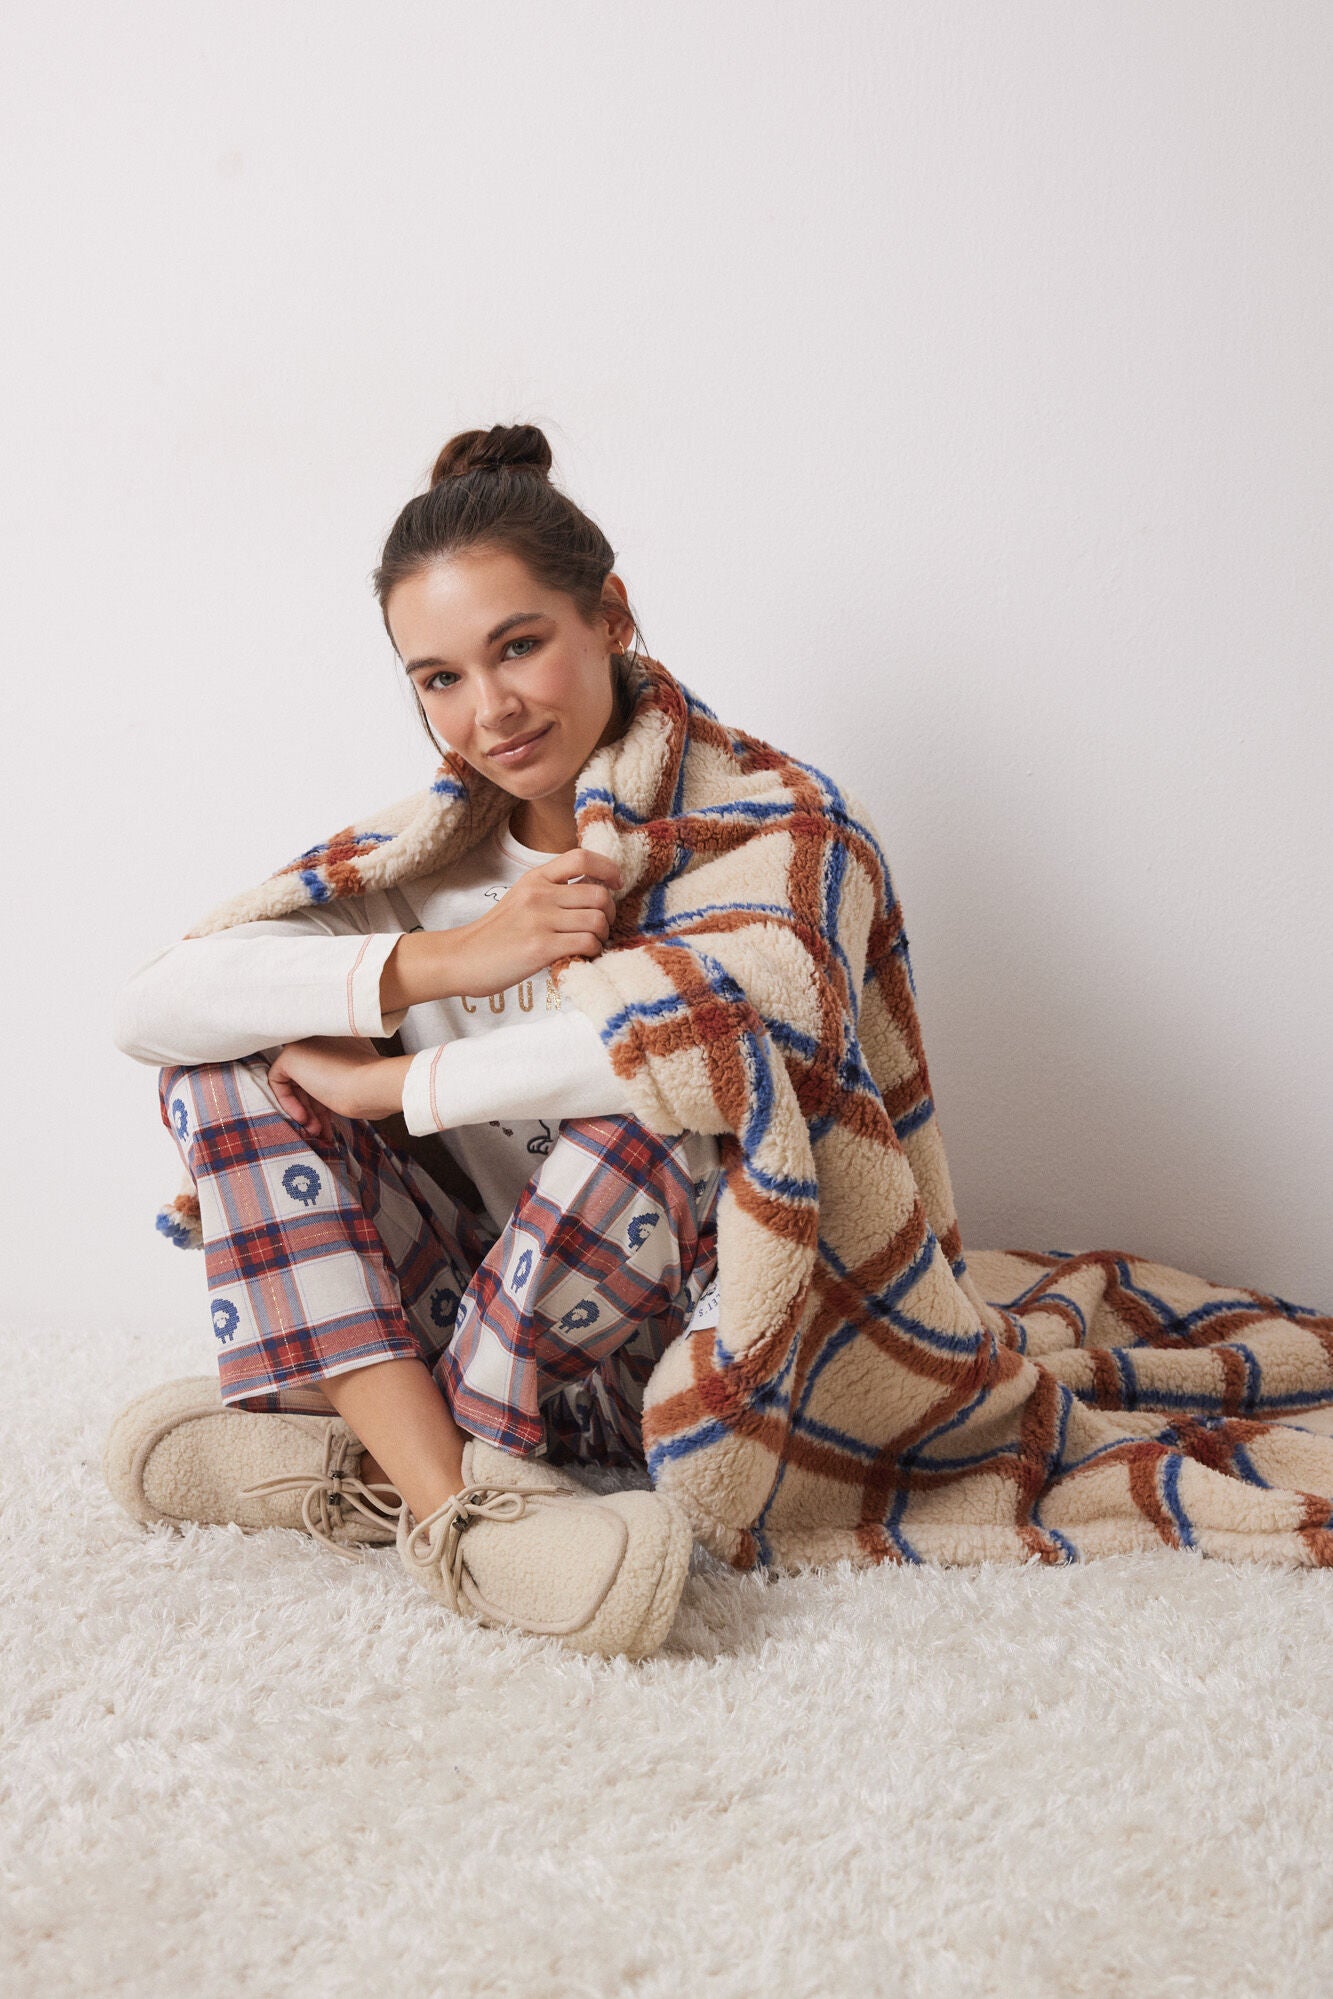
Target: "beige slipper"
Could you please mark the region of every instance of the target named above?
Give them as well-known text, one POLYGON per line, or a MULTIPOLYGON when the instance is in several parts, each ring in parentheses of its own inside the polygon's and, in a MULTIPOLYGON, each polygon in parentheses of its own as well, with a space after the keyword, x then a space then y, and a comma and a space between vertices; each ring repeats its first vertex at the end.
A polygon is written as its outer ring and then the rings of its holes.
POLYGON ((139 1522, 237 1524, 250 1530, 276 1526, 304 1528, 345 1555, 353 1552, 347 1543, 393 1543, 402 1499, 390 1485, 363 1486, 358 1474, 364 1447, 339 1417, 244 1411, 224 1406, 216 1378, 200 1377, 166 1383, 136 1398, 114 1420, 106 1442, 103 1470, 107 1485, 119 1504, 139 1522))
POLYGON ((402 1564, 433 1596, 485 1625, 510 1625, 534 1634, 555 1636, 578 1652, 641 1658, 658 1649, 668 1632, 683 1590, 692 1544, 691 1531, 681 1511, 660 1493, 636 1490, 596 1494, 539 1459, 516 1456, 473 1437, 463 1452, 464 1489, 418 1523, 405 1506, 399 1516, 397 1540, 402 1564))

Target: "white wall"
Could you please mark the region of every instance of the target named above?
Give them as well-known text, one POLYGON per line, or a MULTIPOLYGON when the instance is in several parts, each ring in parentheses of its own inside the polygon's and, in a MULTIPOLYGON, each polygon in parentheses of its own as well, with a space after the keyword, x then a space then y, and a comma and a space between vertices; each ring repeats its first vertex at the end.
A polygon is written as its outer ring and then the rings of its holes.
POLYGON ((23 0, 4 28, 4 489, 7 845, 12 921, 4 1314, 21 1330, 83 1316, 162 1329, 164 1364, 209 1364, 200 1264, 154 1236, 151 1212, 177 1176, 150 1073, 110 1046, 109 995, 132 967, 220 896, 429 774, 367 582, 386 529, 455 428, 524 419, 546 427, 565 483, 607 528, 651 649, 725 715, 822 764, 869 799, 903 895, 931 1066, 967 1244, 1124 1248, 1333 1308, 1329 682, 1333 15, 1322 0, 764 4, 128 4, 110 10, 23 0))

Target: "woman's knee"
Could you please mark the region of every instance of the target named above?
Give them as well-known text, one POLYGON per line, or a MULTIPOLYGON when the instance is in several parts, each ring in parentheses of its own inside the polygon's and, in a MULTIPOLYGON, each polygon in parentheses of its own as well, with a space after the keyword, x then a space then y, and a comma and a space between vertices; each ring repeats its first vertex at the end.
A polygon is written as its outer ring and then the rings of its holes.
POLYGON ((715 1204, 722 1176, 717 1141, 704 1133, 661 1134, 626 1116, 565 1121, 554 1145, 523 1195, 512 1219, 521 1226, 530 1223, 538 1236, 560 1245, 566 1235, 600 1237, 615 1244, 621 1269, 633 1265, 660 1277, 683 1257, 688 1264, 715 1204))
POLYGON ((659 1133, 626 1114, 563 1121, 551 1157, 567 1146, 585 1157, 594 1156, 614 1163, 617 1169, 629 1175, 644 1175, 653 1179, 689 1179, 692 1183, 720 1173, 720 1153, 716 1136, 699 1132, 659 1133))
POLYGON ((268 1080, 268 1064, 260 1057, 247 1057, 232 1061, 168 1066, 159 1070, 159 1098, 163 1120, 183 1151, 188 1152, 197 1134, 221 1123, 233 1125, 275 1116, 287 1123, 294 1123, 278 1101, 268 1080))

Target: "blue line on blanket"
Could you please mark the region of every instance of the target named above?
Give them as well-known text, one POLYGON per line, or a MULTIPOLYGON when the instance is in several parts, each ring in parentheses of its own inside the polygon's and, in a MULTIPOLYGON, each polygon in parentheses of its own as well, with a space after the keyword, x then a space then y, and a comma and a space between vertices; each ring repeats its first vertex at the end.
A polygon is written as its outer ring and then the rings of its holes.
MULTIPOLYGON (((1142 1390, 1138 1406, 1148 1413, 1161 1411, 1164 1415, 1174 1410, 1185 1416, 1196 1415, 1203 1426, 1208 1427, 1239 1417, 1254 1420, 1274 1420, 1276 1415, 1292 1411, 1297 1405, 1314 1408, 1327 1406, 1329 1399, 1326 1391, 1275 1392, 1270 1395, 1257 1394, 1254 1389, 1255 1380, 1254 1357, 1246 1349, 1220 1342, 1211 1352, 1238 1351, 1246 1358, 1250 1385, 1239 1409, 1229 1407, 1226 1394, 1197 1390, 1185 1391, 1149 1388, 1142 1390)), ((1074 1391, 1082 1402, 1095 1391, 1089 1388, 1086 1392, 1074 1391)))
POLYGON ((989 1446, 978 1453, 955 1457, 926 1456, 927 1451, 956 1428, 962 1427, 986 1401, 991 1391, 985 1384, 956 1411, 922 1436, 910 1449, 913 1461, 932 1471, 984 1464, 1006 1455, 1020 1456, 1023 1447, 1021 1438, 1002 1448, 989 1446))
POLYGON ((1233 1462, 1237 1465, 1248 1482, 1263 1487, 1271 1489, 1269 1481, 1262 1476, 1245 1446, 1239 1443, 1233 1446, 1233 1462))
MULTIPOLYGON (((371 844, 385 844, 395 837, 388 833, 365 831, 355 833, 352 837, 355 843, 360 845, 371 844)), ((296 858, 303 860, 307 860, 319 855, 327 854, 334 842, 325 840, 301 852, 296 858)))
POLYGON ((846 984, 847 1001, 851 1020, 855 1025, 859 1016, 859 996, 852 977, 850 963, 838 937, 838 917, 847 864, 847 849, 841 841, 833 841, 826 845, 823 859, 822 878, 822 908, 824 932, 843 971, 846 984))
POLYGON ((884 1522, 885 1529, 905 1559, 916 1564, 922 1564, 923 1559, 901 1530, 901 1517, 906 1508, 908 1497, 908 1489, 904 1484, 896 1492, 891 1510, 884 1522))
MULTIPOLYGON (((1011 1336, 1009 1343, 1017 1353, 1026 1354, 1028 1350, 1028 1338, 1025 1323, 1004 1306, 996 1306, 1011 1336)), ((961 1277, 964 1273, 955 1269, 954 1275, 961 1277)), ((964 1264, 964 1272, 966 1268, 965 1258, 960 1257, 959 1261, 964 1264)))
POLYGON ((686 911, 673 912, 651 922, 644 918, 639 926, 643 931, 664 930, 683 925, 707 916, 722 913, 730 915, 738 911, 789 919, 790 911, 786 905, 738 901, 726 904, 715 903, 699 906, 686 911))
POLYGON ((305 885, 310 900, 317 904, 325 902, 331 898, 332 891, 316 870, 304 870, 300 870, 300 878, 305 885))
POLYGON ((930 1119, 934 1114, 935 1108, 932 1097, 926 1095, 915 1108, 893 1122, 895 1133, 900 1141, 930 1119))
MULTIPOLYGON (((1198 1427, 1213 1430, 1222 1429, 1234 1417, 1221 1406, 1221 1398, 1207 1398, 1173 1393, 1153 1397, 1149 1413, 1153 1413, 1160 1404, 1164 1416, 1172 1406, 1176 1407, 1198 1427), (1204 1399, 1215 1400, 1220 1405, 1212 1416, 1201 1412, 1204 1399)), ((1065 1426, 1062 1426, 1059 1456, 1053 1467, 1053 1476, 1062 1477, 1071 1472, 1079 1471, 1107 1454, 1122 1449, 1128 1439, 1119 1437, 1095 1447, 1078 1458, 1066 1458, 1064 1454, 1065 1426)), ((1294 1398, 1284 1397, 1276 1400, 1281 1407, 1294 1398)), ((1168 1431, 1170 1426, 1164 1423, 1163 1430, 1168 1431)), ((1070 1392, 1079 1400, 1075 1391, 1070 1392)))
POLYGON ((999 1448, 988 1447, 976 1453, 950 1457, 937 1456, 932 1448, 936 1442, 967 1422, 976 1410, 983 1405, 991 1391, 984 1385, 971 1399, 910 1447, 912 1461, 926 1471, 945 1471, 987 1464, 1007 1456, 1020 1457, 1023 1447, 1021 1439, 999 1448))
POLYGON ((1063 1474, 1066 1467, 1065 1453, 1071 1415, 1076 1399, 1068 1384, 1056 1384, 1060 1405, 1060 1414, 1055 1442, 1048 1464, 1048 1478, 1053 1478, 1063 1474))
POLYGON ((747 1178, 766 1192, 789 1200, 813 1202, 817 1195, 818 1188, 815 1180, 796 1179, 785 1175, 772 1174, 757 1166, 753 1159, 747 1158, 743 1163, 747 1178))
POLYGON ((1139 1386, 1132 1359, 1126 1349, 1109 1349, 1110 1356, 1119 1374, 1124 1408, 1129 1411, 1139 1408, 1139 1386))
MULTIPOLYGON (((827 1336, 807 1376, 801 1399, 794 1412, 797 1417, 803 1414, 817 1381, 825 1368, 861 1330, 855 1323, 845 1320, 837 1330, 827 1336)), ((928 1231, 922 1250, 900 1279, 905 1287, 914 1284, 928 1265, 935 1241, 932 1231, 928 1231)), ((846 1274, 821 1237, 819 1246, 826 1259, 839 1274, 846 1274)))
POLYGON ((1184 1314, 1176 1314, 1167 1302, 1131 1280, 1127 1265, 1118 1259, 1116 1266, 1121 1285, 1129 1294, 1144 1301, 1157 1313, 1165 1330, 1176 1333, 1183 1333, 1218 1316, 1237 1311, 1263 1310, 1254 1298, 1239 1296, 1212 1300, 1184 1314))
POLYGON ((678 681, 677 684, 684 698, 687 709, 692 713, 700 715, 716 724, 718 719, 714 711, 682 682, 678 681))
MULTIPOLYGON (((792 1430, 815 1441, 830 1443, 851 1455, 869 1463, 874 1461, 880 1454, 874 1447, 844 1431, 809 1417, 793 1416, 791 1426, 792 1430)), ((771 1498, 763 1510, 766 1515, 771 1498)))
POLYGON ((630 1001, 625 1003, 620 1010, 609 1018, 602 1032, 603 1041, 609 1044, 623 1028, 635 1020, 655 1020, 683 1010, 685 1004, 679 993, 673 993, 651 1001, 630 1001))
MULTIPOLYGON (((1069 1410, 1073 1405, 1073 1395, 1062 1384, 1059 1393, 1059 1434, 1055 1440, 1055 1447, 1047 1459, 1047 1481, 1055 1477, 1069 1428, 1069 1410)), ((1041 1493, 1037 1493, 1031 1504, 1031 1523, 1059 1547, 1066 1561, 1078 1561, 1079 1553, 1072 1541, 1068 1541, 1058 1527, 1053 1527, 1041 1518, 1041 1493)))
POLYGON ((890 907, 894 898, 889 868, 878 838, 869 826, 852 811, 840 787, 825 773, 814 766, 795 758, 787 758, 789 762, 813 778, 823 787, 827 801, 828 816, 836 824, 853 832, 866 843, 873 853, 883 874, 890 907))
POLYGON ((682 815, 688 755, 682 755, 678 768, 672 795, 671 816, 676 819, 682 815))
MULTIPOLYGON (((1086 1315, 1083 1310, 1073 1298, 1062 1292, 1052 1290, 1045 1293, 1038 1303, 1038 1309, 1048 1301, 1065 1305, 1074 1315, 1078 1322, 1080 1331, 1079 1344, 1086 1345, 1088 1328, 1086 1315)), ((1029 1294, 1024 1292, 1014 1304, 1021 1303, 1029 1294)))
POLYGON ((660 926, 666 917, 666 899, 668 888, 686 872, 693 857, 693 851, 682 844, 677 843, 674 861, 650 891, 645 907, 648 922, 655 927, 660 926))
MULTIPOLYGON (((1048 1280, 1052 1273, 1048 1269, 1032 1280, 1031 1284, 1018 1292, 1008 1301, 1010 1309, 1016 1310, 1030 1298, 1042 1284, 1048 1280)), ((1069 1304, 1079 1317, 1086 1333, 1086 1324, 1080 1309, 1072 1300, 1057 1293, 1050 1293, 1053 1297, 1058 1296, 1062 1297, 1062 1302, 1069 1304)), ((1042 1253, 1064 1259, 1071 1253, 1060 1251, 1047 1251, 1042 1253)))
POLYGON ((728 820, 743 819, 761 823, 768 820, 784 820, 790 818, 795 808, 792 801, 735 800, 697 807, 686 813, 677 812, 676 816, 698 818, 728 820))
POLYGON ((1270 1397, 1258 1398, 1258 1407, 1265 1410, 1286 1410, 1296 1403, 1314 1409, 1327 1407, 1331 1399, 1326 1389, 1276 1392, 1270 1397))
POLYGON ((1223 1342, 1218 1344, 1230 1346, 1241 1353, 1246 1363, 1247 1381, 1245 1403, 1246 1409, 1253 1409, 1258 1406, 1261 1400, 1262 1369, 1258 1360, 1250 1347, 1239 1343, 1223 1342))
POLYGON ((1077 1551, 1072 1543, 1058 1530, 1050 1526, 1040 1519, 1040 1509, 1039 1504, 1034 1503, 1032 1514, 1033 1523, 1058 1546, 1064 1556, 1065 1562, 1071 1565, 1079 1561, 1077 1551))
MULTIPOLYGON (((982 1326, 972 1331, 954 1334, 928 1326, 899 1309, 899 1300, 908 1294, 925 1274, 939 1241, 928 1227, 921 1247, 911 1264, 879 1293, 866 1292, 865 1303, 879 1317, 936 1350, 960 1356, 976 1354, 981 1343, 994 1337, 982 1326)), ((822 1235, 819 1239, 820 1254, 839 1277, 847 1277, 846 1269, 822 1235)))
POLYGON ((1179 1482, 1183 1459, 1179 1453, 1174 1452, 1161 1462, 1160 1487, 1164 1504, 1175 1522, 1182 1544, 1187 1547, 1195 1546, 1195 1538, 1188 1514, 1179 1495, 1179 1482))
POLYGON ((686 1432, 679 1433, 664 1441, 653 1445, 647 1455, 647 1468, 655 1479, 657 1467, 665 1462, 686 1457, 732 1436, 731 1427, 720 1421, 713 1419, 686 1432))
POLYGON ((749 1107, 743 1130, 738 1135, 747 1154, 752 1154, 766 1135, 772 1120, 774 1093, 773 1077, 759 1038, 748 1030, 740 1039, 740 1048, 749 1083, 749 1107))
POLYGON ((646 816, 636 812, 604 786, 589 786, 577 791, 575 801, 576 814, 588 803, 603 803, 612 808, 615 819, 631 824, 640 825, 647 823, 646 816))

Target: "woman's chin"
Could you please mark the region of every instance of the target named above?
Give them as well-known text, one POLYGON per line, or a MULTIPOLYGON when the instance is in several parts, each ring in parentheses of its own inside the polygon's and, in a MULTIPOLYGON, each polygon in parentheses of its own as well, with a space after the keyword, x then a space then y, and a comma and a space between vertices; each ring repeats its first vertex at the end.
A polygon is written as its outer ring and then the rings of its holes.
POLYGON ((530 768, 505 771, 499 768, 487 768, 485 773, 501 788, 517 798, 533 802, 548 798, 569 798, 583 764, 565 768, 563 759, 558 765, 554 760, 541 759, 530 768))

